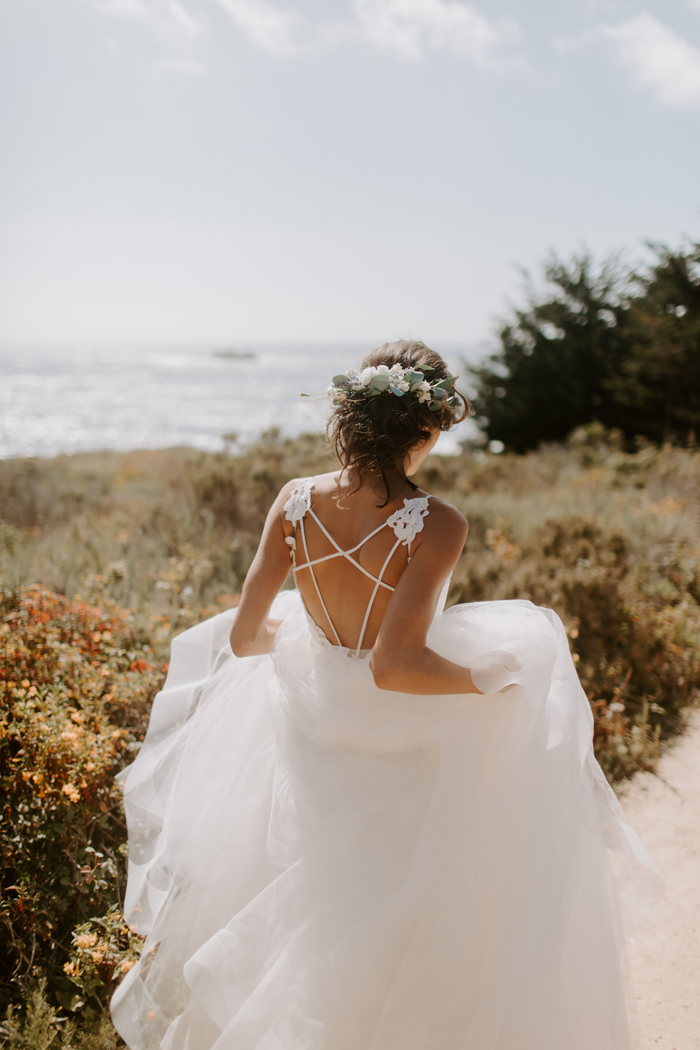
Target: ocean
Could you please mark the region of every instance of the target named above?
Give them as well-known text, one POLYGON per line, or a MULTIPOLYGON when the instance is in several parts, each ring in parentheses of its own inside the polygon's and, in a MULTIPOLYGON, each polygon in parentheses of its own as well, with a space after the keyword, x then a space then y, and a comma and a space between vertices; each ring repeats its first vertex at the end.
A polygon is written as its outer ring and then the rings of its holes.
MULTIPOLYGON (((124 450, 184 445, 216 452, 224 447, 224 435, 234 435, 243 444, 273 426, 286 435, 323 430, 328 404, 322 394, 334 374, 356 366, 369 347, 356 345, 227 347, 221 346, 161 348, 151 346, 0 348, 0 457, 27 456, 52 456, 63 453, 108 449, 124 450), (300 391, 316 397, 299 397, 300 391)), ((458 442, 475 433, 471 420, 452 434, 442 435, 437 451, 448 455, 459 451, 458 442)), ((459 372, 461 357, 474 358, 474 354, 458 348, 440 348, 451 367, 459 372)))

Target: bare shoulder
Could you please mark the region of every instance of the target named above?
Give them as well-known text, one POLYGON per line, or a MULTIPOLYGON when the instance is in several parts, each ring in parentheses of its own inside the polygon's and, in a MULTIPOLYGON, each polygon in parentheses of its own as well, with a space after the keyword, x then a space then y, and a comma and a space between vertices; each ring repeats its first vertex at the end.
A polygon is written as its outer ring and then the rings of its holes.
POLYGON ((446 552, 461 551, 467 538, 468 530, 468 522, 464 515, 451 504, 435 496, 430 496, 429 512, 424 521, 424 527, 422 535, 422 542, 433 548, 441 547, 446 552))
POLYGON ((430 494, 429 513, 425 520, 425 526, 433 528, 443 533, 466 537, 468 530, 468 522, 466 518, 456 507, 436 496, 430 494))
POLYGON ((278 509, 283 507, 302 479, 298 478, 293 478, 284 484, 280 490, 273 503, 273 507, 278 509))
POLYGON ((338 481, 338 470, 313 476, 314 492, 320 495, 328 495, 337 493, 338 481))
MULTIPOLYGON (((296 477, 291 479, 282 486, 274 503, 285 502, 291 495, 302 483, 310 480, 310 477, 296 477)), ((316 489, 319 476, 313 476, 314 487, 316 489)), ((325 477, 323 474, 321 477, 325 477)))
POLYGON ((282 486, 269 510, 268 520, 280 519, 283 523, 284 528, 285 508, 292 495, 304 478, 292 478, 282 486))

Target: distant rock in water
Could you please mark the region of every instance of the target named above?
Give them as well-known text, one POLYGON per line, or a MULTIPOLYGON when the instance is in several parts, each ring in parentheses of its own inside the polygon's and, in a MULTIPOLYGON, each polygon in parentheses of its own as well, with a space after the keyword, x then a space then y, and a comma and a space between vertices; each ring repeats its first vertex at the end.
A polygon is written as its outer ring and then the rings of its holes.
POLYGON ((212 351, 212 356, 225 359, 234 360, 243 360, 254 359, 257 354, 253 351, 231 349, 221 349, 219 350, 212 351))

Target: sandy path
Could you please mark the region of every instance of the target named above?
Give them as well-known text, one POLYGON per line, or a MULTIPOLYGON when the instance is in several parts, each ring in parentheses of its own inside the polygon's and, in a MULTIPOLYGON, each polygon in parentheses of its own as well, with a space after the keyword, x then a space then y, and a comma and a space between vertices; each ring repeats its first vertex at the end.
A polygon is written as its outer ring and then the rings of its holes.
POLYGON ((700 1050, 700 712, 696 712, 687 731, 661 760, 657 774, 639 774, 621 791, 621 802, 630 822, 643 840, 666 880, 666 897, 637 932, 630 954, 646 1050, 700 1050))

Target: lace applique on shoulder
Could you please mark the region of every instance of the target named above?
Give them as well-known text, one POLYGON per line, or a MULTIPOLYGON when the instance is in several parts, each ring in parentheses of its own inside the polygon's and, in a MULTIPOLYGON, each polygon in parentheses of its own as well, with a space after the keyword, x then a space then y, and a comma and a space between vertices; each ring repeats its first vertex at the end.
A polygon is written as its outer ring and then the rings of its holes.
POLYGON ((284 506, 286 520, 290 521, 295 525, 301 520, 310 508, 313 488, 313 478, 309 477, 301 480, 294 489, 284 506))
POLYGON ((420 497, 412 499, 404 499, 404 507, 393 514, 387 519, 387 525, 392 528, 397 538, 407 545, 411 543, 418 532, 422 531, 424 524, 424 518, 429 512, 429 497, 420 497))

